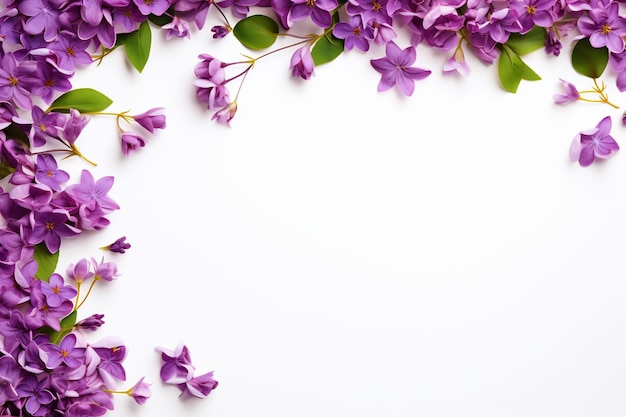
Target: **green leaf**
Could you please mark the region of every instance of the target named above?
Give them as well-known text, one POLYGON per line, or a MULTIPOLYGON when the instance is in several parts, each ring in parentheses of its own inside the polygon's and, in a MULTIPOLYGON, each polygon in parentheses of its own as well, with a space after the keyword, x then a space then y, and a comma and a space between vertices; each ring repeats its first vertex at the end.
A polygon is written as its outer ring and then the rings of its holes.
POLYGON ((519 56, 506 45, 504 45, 500 55, 498 63, 498 72, 501 83, 504 89, 510 92, 515 93, 522 79, 527 80, 539 80, 542 78, 523 62, 519 56))
POLYGON ((82 113, 98 112, 104 110, 112 104, 112 100, 96 90, 89 88, 81 88, 68 91, 53 101, 46 111, 54 111, 64 113, 68 113, 72 108, 82 113))
POLYGON ((253 50, 260 50, 270 47, 276 40, 279 30, 278 24, 272 19, 263 15, 254 15, 243 19, 238 22, 233 29, 234 36, 246 47, 253 50))
POLYGON ((608 63, 609 57, 609 52, 607 47, 596 48, 591 45, 588 38, 584 38, 577 41, 572 51, 572 67, 580 74, 595 79, 600 77, 604 71, 608 63))
POLYGON ((34 259, 38 265, 38 269, 35 275, 35 277, 48 283, 49 278, 54 272, 56 268, 58 261, 59 255, 59 251, 53 254, 47 248, 43 242, 39 244, 34 246, 34 259))
POLYGON ((148 20, 152 23, 158 26, 163 26, 173 21, 173 17, 169 14, 167 13, 162 14, 164 15, 158 16, 152 14, 148 16, 148 20))
POLYGON ((138 72, 142 72, 149 58, 150 53, 152 36, 151 31, 150 24, 148 21, 144 21, 137 30, 126 35, 118 39, 117 43, 118 45, 122 44, 125 48, 126 54, 128 60, 138 72))
POLYGON ((329 34, 319 39, 315 44, 311 52, 315 65, 321 65, 330 62, 339 56, 344 51, 344 40, 337 38, 331 34, 329 34))
POLYGON ((518 55, 524 55, 544 47, 546 38, 546 29, 535 25, 530 31, 523 35, 515 33, 511 34, 509 39, 505 44, 518 55))

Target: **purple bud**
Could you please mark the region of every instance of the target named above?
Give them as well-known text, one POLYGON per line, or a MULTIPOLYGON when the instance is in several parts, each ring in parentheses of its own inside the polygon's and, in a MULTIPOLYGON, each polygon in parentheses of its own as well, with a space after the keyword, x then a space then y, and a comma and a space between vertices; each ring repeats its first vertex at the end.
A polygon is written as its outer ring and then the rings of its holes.
POLYGON ((228 33, 232 30, 228 27, 220 25, 216 25, 211 28, 211 30, 213 33, 213 38, 216 39, 223 38, 228 35, 228 33))
POLYGON ((130 244, 125 242, 126 238, 126 236, 117 239, 116 241, 109 245, 103 247, 100 249, 108 250, 112 252, 114 252, 124 254, 127 249, 132 248, 130 244))
POLYGON ((104 315, 102 314, 94 314, 76 323, 74 327, 85 330, 95 331, 105 323, 103 319, 104 315))

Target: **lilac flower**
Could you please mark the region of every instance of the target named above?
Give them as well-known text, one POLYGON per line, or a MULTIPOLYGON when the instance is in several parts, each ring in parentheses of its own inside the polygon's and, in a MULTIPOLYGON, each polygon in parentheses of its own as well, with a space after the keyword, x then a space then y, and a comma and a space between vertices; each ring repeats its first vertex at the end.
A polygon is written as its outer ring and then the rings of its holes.
POLYGON ((29 17, 24 24, 24 29, 27 33, 35 35, 42 33, 45 41, 50 42, 54 40, 57 34, 59 22, 58 18, 60 3, 46 0, 21 0, 18 7, 20 12, 29 17))
POLYGON ((133 0, 133 1, 143 15, 147 16, 151 14, 156 16, 160 16, 170 7, 171 3, 169 0, 152 0, 148 1, 144 0, 133 0))
POLYGON ((291 58, 290 68, 292 76, 299 77, 303 79, 308 80, 314 75, 314 69, 315 65, 311 53, 311 48, 308 43, 303 46, 295 51, 291 58))
POLYGON ((205 374, 198 376, 194 377, 188 381, 182 384, 177 385, 182 392, 181 395, 183 395, 187 393, 195 397, 200 398, 206 398, 218 385, 218 381, 213 378, 214 371, 212 371, 205 374))
POLYGON ((369 50, 369 41, 374 38, 374 32, 372 27, 364 25, 361 15, 350 16, 350 23, 342 22, 337 23, 333 29, 333 35, 340 39, 344 39, 344 47, 346 50, 350 50, 354 47, 365 52, 369 50))
POLYGON ((37 81, 32 90, 32 94, 42 98, 45 103, 51 103, 56 93, 69 91, 72 87, 71 83, 69 80, 69 75, 64 74, 48 63, 44 62, 39 62, 34 77, 37 81))
POLYGON ((234 102, 229 103, 219 110, 212 116, 211 120, 217 120, 218 123, 230 125, 230 122, 234 116, 237 110, 237 101, 232 101, 234 102))
POLYGON ((226 81, 225 70, 226 64, 216 59, 212 56, 207 54, 200 54, 199 57, 202 61, 194 67, 194 72, 197 78, 194 82, 197 99, 201 102, 206 104, 208 109, 216 109, 224 106, 229 103, 229 92, 225 85, 226 81))
POLYGON ((37 170, 35 173, 35 179, 40 183, 46 185, 55 191, 61 191, 61 184, 67 182, 70 177, 68 173, 59 169, 55 158, 50 154, 37 155, 37 170))
POLYGON ((51 403, 55 399, 49 388, 48 379, 46 378, 39 380, 36 376, 31 375, 22 382, 15 388, 20 397, 25 398, 25 410, 30 414, 34 416, 41 416, 49 414, 49 410, 45 406, 51 403))
POLYGON ((45 212, 35 212, 32 216, 32 232, 29 241, 32 244, 37 244, 43 242, 51 253, 55 253, 59 250, 62 237, 72 237, 78 235, 81 231, 68 223, 69 219, 68 213, 63 210, 54 210, 45 212))
POLYGON ((126 347, 114 338, 107 338, 92 346, 93 349, 99 357, 98 370, 99 374, 103 379, 107 387, 111 389, 114 388, 115 380, 126 381, 126 375, 125 370, 121 363, 122 363, 125 358, 126 354, 126 347))
POLYGON ((33 147, 39 147, 45 145, 47 138, 58 138, 58 133, 62 128, 65 123, 65 118, 61 113, 53 112, 45 112, 38 106, 33 106, 31 110, 32 124, 29 134, 29 138, 33 147))
POLYGON ((281 15, 281 19, 289 28, 294 22, 303 20, 310 17, 314 24, 322 28, 327 28, 331 26, 332 22, 331 12, 338 6, 337 0, 276 0, 271 3, 275 6, 275 11, 281 15))
POLYGON ((86 318, 77 322, 74 326, 75 328, 80 329, 92 331, 96 331, 98 329, 104 324, 104 319, 103 321, 104 315, 102 314, 94 314, 86 318))
POLYGON ((119 209, 118 204, 112 199, 108 195, 109 190, 112 188, 114 181, 114 177, 110 176, 103 177, 96 181, 88 170, 82 170, 80 180, 80 184, 74 184, 67 187, 65 191, 81 203, 88 203, 95 200, 104 210, 110 210, 119 209))
POLYGON ((93 61, 90 54, 86 51, 89 45, 89 41, 80 39, 73 33, 66 31, 62 31, 58 35, 55 41, 49 44, 48 48, 53 54, 54 58, 50 60, 59 70, 67 74, 72 74, 78 65, 88 65, 93 61))
POLYGON ((562 94, 557 94, 553 95, 553 99, 556 104, 563 105, 576 101, 580 99, 580 95, 578 91, 575 86, 571 83, 562 79, 560 79, 564 88, 565 88, 566 92, 562 94))
POLYGON ((160 372, 160 377, 163 382, 170 384, 183 384, 190 380, 193 376, 194 367, 192 364, 190 354, 188 348, 181 342, 174 351, 160 347, 154 349, 161 354, 161 358, 163 362, 160 372))
POLYGON ((611 119, 608 115, 598 123, 595 128, 583 131, 575 136, 571 144, 569 152, 571 162, 578 161, 581 166, 585 167, 591 165, 596 158, 606 159, 614 152, 619 150, 619 146, 610 134, 611 126, 611 119))
POLYGON ((95 274, 91 271, 91 264, 88 260, 83 258, 75 264, 69 264, 66 271, 67 278, 71 279, 80 284, 91 277, 95 274))
POLYGON ((124 254, 127 249, 131 248, 131 245, 129 243, 125 242, 126 238, 126 236, 124 236, 119 238, 109 245, 102 247, 102 249, 107 250, 118 253, 124 254))
POLYGON ((456 48, 454 53, 443 66, 443 73, 450 73, 457 72, 463 75, 468 75, 470 71, 470 68, 465 59, 465 56, 462 48, 460 46, 456 48))
POLYGON ((78 368, 83 362, 85 354, 84 349, 76 346, 77 338, 74 333, 68 333, 59 343, 58 345, 51 343, 41 345, 48 354, 47 367, 50 369, 54 369, 63 364, 72 369, 78 368))
POLYGON ((588 37, 591 45, 595 48, 599 48, 606 46, 611 52, 618 53, 623 51, 624 47, 624 43, 623 36, 626 36, 626 20, 620 16, 620 7, 618 2, 612 2, 604 4, 599 2, 592 2, 593 7, 587 14, 580 17, 577 21, 577 26, 582 35, 588 37))
POLYGON ((386 57, 370 60, 371 64, 375 70, 382 74, 378 87, 378 91, 385 91, 396 85, 401 92, 407 96, 411 96, 414 90, 414 81, 425 79, 432 71, 424 69, 410 66, 416 61, 416 47, 410 46, 402 50, 393 42, 389 42, 386 46, 386 57))
POLYGON ((0 404, 5 404, 9 401, 13 401, 18 400, 19 396, 15 388, 16 385, 21 378, 21 368, 14 358, 8 355, 0 356, 0 404))
POLYGON ((29 93, 33 83, 32 77, 26 69, 23 64, 18 62, 13 53, 9 52, 4 54, 0 60, 0 101, 4 101, 8 102, 13 101, 18 108, 29 110, 32 106, 32 102, 29 93))
POLYGON ((70 109, 69 115, 63 128, 63 136, 69 143, 74 143, 79 136, 82 131, 89 121, 88 117, 83 115, 75 109, 70 109))
POLYGON ((104 262, 104 258, 99 262, 92 258, 91 260, 94 271, 94 279, 102 279, 106 281, 111 281, 119 277, 117 265, 112 262, 104 262))
POLYGON ((212 33, 213 31, 213 36, 211 36, 215 39, 218 39, 226 37, 230 32, 232 30, 228 27, 223 25, 216 25, 211 28, 212 33))
POLYGON ((180 19, 178 16, 174 16, 171 22, 166 24, 162 26, 162 29, 166 31, 166 39, 168 40, 173 37, 180 38, 190 38, 190 27, 188 23, 184 20, 180 19))
POLYGON ((54 272, 49 278, 49 282, 42 281, 41 286, 41 290, 46 300, 46 305, 53 307, 58 307, 64 302, 72 299, 77 295, 77 291, 72 286, 64 285, 64 280, 62 276, 54 272))
POLYGON ((153 108, 143 113, 131 116, 138 124, 147 130, 151 133, 154 133, 155 129, 164 129, 166 126, 166 118, 163 112, 164 108, 160 107, 156 107, 158 108, 153 108))
POLYGON ((129 394, 136 402, 136 403, 141 405, 145 403, 151 396, 150 384, 143 382, 144 378, 143 377, 129 390, 129 394))
POLYGON ((137 134, 130 132, 125 131, 121 135, 121 141, 122 153, 127 156, 134 152, 138 149, 145 146, 146 143, 143 137, 137 134))

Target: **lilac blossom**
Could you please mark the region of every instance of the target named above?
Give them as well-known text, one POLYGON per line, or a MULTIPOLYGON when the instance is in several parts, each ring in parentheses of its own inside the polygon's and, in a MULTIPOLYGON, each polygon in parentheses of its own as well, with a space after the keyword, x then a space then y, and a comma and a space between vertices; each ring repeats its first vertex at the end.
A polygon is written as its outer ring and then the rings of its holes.
POLYGON ((58 70, 67 74, 72 74, 79 65, 87 65, 93 62, 91 56, 87 51, 90 42, 79 38, 73 33, 67 31, 63 31, 58 34, 55 40, 48 45, 49 50, 53 53, 53 57, 48 60, 53 63, 58 70))
POLYGON ((18 400, 19 395, 15 388, 17 383, 21 378, 21 368, 14 358, 9 355, 0 356, 0 404, 5 404, 9 401, 13 401, 18 400))
POLYGON ((70 177, 68 173, 58 168, 58 165, 54 157, 50 154, 42 154, 37 156, 37 169, 35 173, 35 177, 36 181, 49 187, 54 191, 61 191, 61 185, 68 181, 70 177))
POLYGON ((158 108, 153 108, 143 113, 131 116, 130 116, 137 123, 151 133, 154 133, 155 129, 164 129, 166 126, 166 118, 164 112, 163 114, 164 108, 160 107, 156 107, 158 108))
POLYGON ((194 377, 182 384, 178 384, 178 388, 182 391, 181 395, 188 394, 197 398, 206 398, 218 385, 218 381, 213 378, 214 371, 212 371, 202 375, 194 377))
POLYGON ((457 72, 463 75, 468 75, 470 72, 470 68, 466 60, 463 50, 460 46, 456 48, 454 53, 443 66, 443 73, 453 73, 457 72))
POLYGON ((197 78, 194 82, 197 99, 201 102, 206 104, 207 108, 211 110, 226 106, 229 102, 229 92, 225 85, 226 81, 226 77, 224 69, 226 64, 216 59, 212 56, 207 54, 200 54, 199 57, 202 61, 194 67, 194 72, 197 78))
POLYGON ((292 76, 299 77, 303 79, 308 80, 314 75, 314 71, 315 65, 311 53, 311 47, 308 43, 303 46, 297 49, 294 53, 291 58, 290 68, 292 76))
POLYGON ((211 28, 212 33, 213 31, 213 36, 211 36, 215 39, 220 39, 225 37, 229 34, 231 30, 229 27, 222 25, 216 25, 211 28))
POLYGON ((143 376, 133 387, 129 389, 129 395, 140 405, 145 403, 151 396, 150 384, 144 382, 143 376))
POLYGON ((21 0, 18 7, 20 12, 29 17, 24 24, 24 29, 27 33, 35 35, 42 33, 45 41, 50 42, 54 40, 58 32, 59 18, 59 9, 62 4, 60 1, 44 0, 21 0))
POLYGON ((385 91, 396 85, 401 92, 407 96, 411 96, 414 90, 414 81, 425 79, 432 71, 424 69, 410 66, 416 61, 416 47, 410 46, 402 50, 393 42, 389 42, 386 46, 386 57, 372 60, 370 62, 374 69, 379 72, 382 76, 378 86, 378 91, 385 91))
POLYGON ((46 406, 54 400, 54 396, 50 390, 48 383, 48 378, 44 378, 40 380, 35 376, 31 375, 18 385, 17 385, 16 390, 19 396, 25 399, 25 410, 30 414, 34 416, 40 416, 49 415, 50 411, 46 406))
POLYGON ((232 101, 234 102, 229 103, 222 108, 215 112, 213 116, 212 115, 212 120, 217 120, 217 122, 223 124, 230 125, 230 122, 233 118, 237 110, 237 101, 232 101))
POLYGON ((80 180, 80 184, 74 184, 67 187, 66 192, 75 198, 79 203, 89 203, 93 201, 97 202, 103 209, 108 210, 120 209, 118 205, 108 194, 114 183, 114 177, 110 176, 103 177, 96 181, 90 171, 86 170, 82 170, 80 180))
POLYGON ((170 6, 171 2, 168 0, 152 0, 148 1, 144 0, 133 0, 134 3, 138 8, 142 14, 146 16, 150 15, 161 16, 170 6))
POLYGON ((84 348, 78 347, 76 346, 77 338, 74 333, 69 333, 57 344, 50 343, 42 345, 42 346, 47 353, 47 368, 54 369, 63 364, 69 368, 75 369, 82 365, 84 360, 85 352, 84 348))
POLYGON ((580 132, 574 138, 570 146, 569 155, 572 162, 578 161, 581 166, 585 167, 591 165, 596 158, 604 159, 608 158, 611 154, 619 150, 619 147, 615 139, 609 134, 612 126, 611 119, 608 115, 600 121, 594 128, 580 132))
POLYGON ((124 236, 117 239, 112 243, 108 245, 101 248, 109 251, 118 253, 123 254, 127 251, 126 250, 131 248, 130 244, 126 242, 126 236, 124 236))
POLYGON ((163 363, 160 372, 160 377, 163 382, 170 384, 183 384, 190 380, 193 376, 193 372, 195 368, 192 364, 189 350, 181 341, 174 351, 161 347, 154 348, 155 350, 161 354, 161 358, 163 363))
POLYGON ((32 76, 22 63, 18 62, 13 53, 9 52, 4 54, 0 60, 0 101, 14 102, 17 107, 22 109, 29 110, 32 106, 32 101, 30 97, 30 91, 33 86, 33 80, 32 76))
POLYGON ((75 328, 84 330, 95 331, 101 327, 104 323, 104 314, 94 314, 86 318, 77 322, 74 326, 75 328))
POLYGON ((556 104, 563 105, 571 103, 576 101, 580 99, 580 94, 576 87, 571 83, 560 78, 560 80, 565 90, 565 93, 559 93, 553 95, 553 99, 556 104))
POLYGON ((618 2, 612 2, 604 4, 599 2, 592 2, 593 7, 587 14, 580 17, 577 21, 577 26, 582 35, 588 37, 591 45, 595 48, 599 48, 606 46, 611 52, 618 53, 624 51, 624 42, 623 37, 626 36, 626 20, 620 16, 619 11, 620 7, 618 2))
POLYGON ((344 48, 349 51, 355 47, 360 50, 365 52, 369 50, 369 41, 374 38, 374 32, 372 27, 364 25, 361 15, 355 15, 350 17, 349 23, 344 22, 340 22, 335 25, 333 29, 333 35, 338 38, 344 40, 344 48))
POLYGON ((338 5, 337 0, 273 0, 272 5, 279 16, 284 26, 291 27, 295 22, 310 18, 314 24, 322 28, 329 28, 332 24, 332 17, 331 13, 338 5))
POLYGON ((122 153, 127 156, 133 153, 140 148, 145 146, 146 143, 144 138, 142 136, 132 132, 125 131, 120 135, 121 143, 122 153))
POLYGON ((41 211, 33 213, 31 220, 32 226, 32 232, 30 236, 29 243, 36 244, 43 242, 51 253, 56 253, 59 249, 62 237, 74 237, 82 231, 69 223, 69 216, 67 212, 62 210, 53 210, 51 211, 41 211))
POLYGON ((60 274, 54 273, 49 277, 48 282, 43 281, 41 284, 41 290, 46 300, 46 304, 49 306, 56 307, 60 306, 63 302, 72 300, 77 295, 77 291, 71 286, 65 284, 64 279, 60 274))
POLYGON ((119 277, 117 265, 112 262, 105 262, 103 257, 100 262, 92 258, 91 262, 94 269, 94 279, 101 279, 107 281, 111 281, 116 279, 119 277))
POLYGON ((177 16, 174 16, 171 22, 166 24, 162 26, 162 29, 166 31, 166 39, 168 40, 174 37, 177 38, 190 38, 190 27, 188 22, 182 19, 177 16))

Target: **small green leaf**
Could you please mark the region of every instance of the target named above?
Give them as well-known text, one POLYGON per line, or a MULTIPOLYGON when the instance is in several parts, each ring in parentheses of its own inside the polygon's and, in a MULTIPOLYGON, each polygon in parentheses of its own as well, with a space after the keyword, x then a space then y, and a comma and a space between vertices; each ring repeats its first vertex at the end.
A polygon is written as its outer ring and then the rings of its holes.
POLYGON ((253 15, 239 21, 233 29, 234 36, 246 47, 253 50, 260 50, 270 47, 276 40, 279 30, 278 24, 272 18, 262 15, 253 15))
POLYGON ((515 33, 511 34, 509 39, 505 44, 518 55, 524 55, 544 47, 546 38, 546 29, 535 25, 530 31, 523 35, 515 33))
POLYGON ((149 58, 151 47, 151 43, 152 37, 150 25, 149 21, 144 21, 137 30, 119 38, 117 42, 118 45, 124 45, 128 60, 138 72, 142 72, 149 58))
POLYGON ((47 110, 47 112, 54 111, 64 113, 68 113, 72 108, 82 113, 98 112, 104 110, 112 104, 112 100, 96 90, 89 88, 81 88, 68 91, 53 101, 47 110))
POLYGON ((173 16, 167 13, 165 13, 160 16, 157 16, 152 14, 148 16, 148 20, 152 23, 158 26, 163 26, 173 21, 173 16))
POLYGON ((337 38, 331 34, 329 34, 319 39, 315 44, 311 52, 315 65, 321 65, 330 62, 339 56, 344 51, 344 40, 337 38))
POLYGON ((595 79, 600 77, 604 71, 608 63, 609 57, 609 52, 607 47, 595 48, 590 43, 589 38, 583 38, 577 41, 572 51, 572 67, 580 74, 595 79))
POLYGON ((41 280, 48 282, 49 278, 54 272, 56 268, 58 262, 59 256, 59 251, 53 254, 49 251, 44 243, 41 243, 34 246, 34 259, 37 263, 38 267, 35 277, 41 280))
POLYGON ((542 78, 523 62, 519 56, 506 45, 504 45, 500 55, 498 63, 498 72, 501 83, 504 89, 510 92, 515 93, 522 79, 527 80, 539 80, 542 78))

